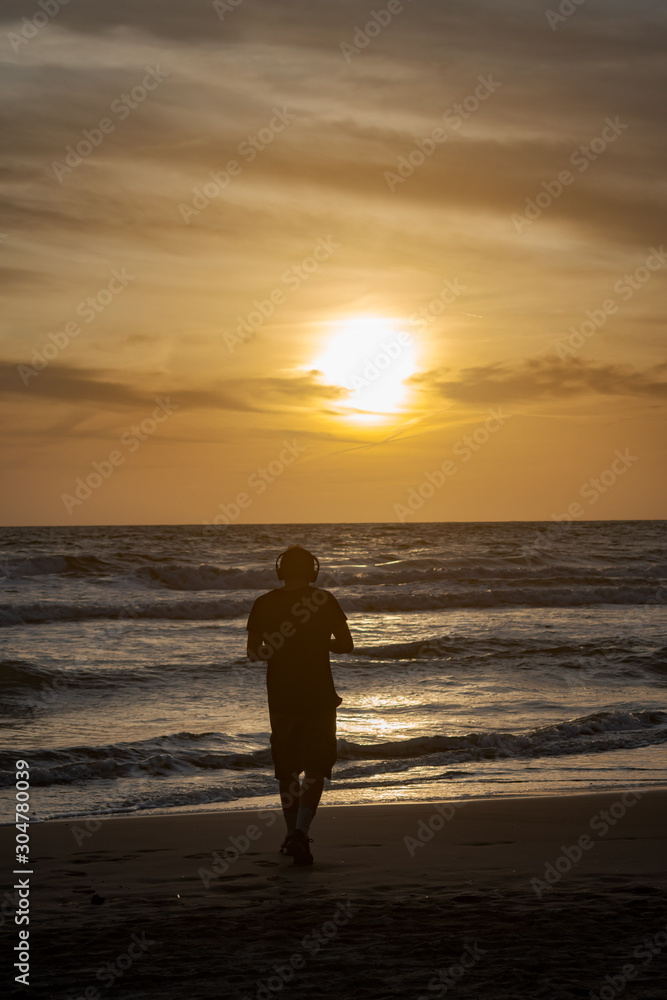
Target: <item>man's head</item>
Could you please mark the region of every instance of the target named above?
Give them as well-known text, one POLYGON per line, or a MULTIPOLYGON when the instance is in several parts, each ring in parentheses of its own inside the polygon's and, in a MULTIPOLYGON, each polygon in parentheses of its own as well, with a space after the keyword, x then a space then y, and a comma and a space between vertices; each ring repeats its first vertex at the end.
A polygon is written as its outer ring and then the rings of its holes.
POLYGON ((295 545, 290 547, 276 559, 276 571, 279 579, 284 581, 301 580, 314 583, 319 572, 319 559, 300 545, 295 545))

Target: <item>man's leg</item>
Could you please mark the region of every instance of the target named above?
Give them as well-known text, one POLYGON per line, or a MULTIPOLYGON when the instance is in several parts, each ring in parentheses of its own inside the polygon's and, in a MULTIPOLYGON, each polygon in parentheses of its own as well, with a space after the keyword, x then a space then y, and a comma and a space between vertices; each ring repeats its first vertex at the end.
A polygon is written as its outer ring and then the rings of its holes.
POLYGON ((296 822, 296 828, 303 831, 307 835, 322 795, 324 784, 324 776, 307 768, 301 787, 298 803, 298 810, 296 822))
POLYGON ((307 836, 323 791, 325 777, 331 778, 331 769, 336 759, 336 711, 334 709, 313 714, 308 717, 303 735, 302 753, 305 775, 302 783, 297 820, 297 828, 307 836))
POLYGON ((296 829, 300 802, 300 787, 298 774, 294 774, 289 778, 283 778, 279 779, 280 798, 288 835, 296 829))
POLYGON ((288 835, 294 832, 296 827, 299 803, 300 787, 299 776, 302 769, 299 752, 297 721, 293 715, 270 711, 271 733, 271 751, 276 777, 279 781, 279 790, 282 809, 288 835))

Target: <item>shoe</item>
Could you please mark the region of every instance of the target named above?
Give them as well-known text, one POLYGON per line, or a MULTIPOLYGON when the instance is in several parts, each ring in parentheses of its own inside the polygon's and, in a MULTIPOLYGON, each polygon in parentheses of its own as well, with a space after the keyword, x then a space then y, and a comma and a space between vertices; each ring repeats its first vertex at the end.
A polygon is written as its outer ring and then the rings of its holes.
POLYGON ((285 838, 280 847, 279 852, 284 855, 292 856, 294 853, 293 846, 290 842, 290 833, 285 838))
POLYGON ((301 830, 297 829, 286 837, 285 844, 285 853, 293 856, 295 865, 307 866, 313 864, 313 856, 308 845, 313 841, 301 830))

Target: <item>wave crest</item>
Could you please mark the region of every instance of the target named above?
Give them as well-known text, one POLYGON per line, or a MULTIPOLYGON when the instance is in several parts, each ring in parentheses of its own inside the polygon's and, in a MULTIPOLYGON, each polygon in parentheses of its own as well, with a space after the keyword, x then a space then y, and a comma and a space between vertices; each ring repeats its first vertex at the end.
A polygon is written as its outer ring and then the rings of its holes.
MULTIPOLYGON (((667 742, 667 713, 658 711, 628 712, 607 710, 524 733, 484 732, 457 736, 437 735, 373 744, 359 744, 343 739, 338 740, 338 761, 373 761, 372 767, 379 774, 412 768, 418 760, 423 765, 447 765, 465 761, 493 760, 505 757, 542 757, 605 751, 667 742)), ((31 784, 36 786, 150 775, 155 777, 221 770, 248 772, 271 769, 270 746, 251 748, 224 734, 211 732, 196 734, 185 732, 137 742, 36 751, 31 752, 31 784)), ((0 784, 8 788, 13 782, 14 754, 0 754, 0 784)), ((333 777, 351 777, 366 771, 358 768, 337 769, 333 777)))

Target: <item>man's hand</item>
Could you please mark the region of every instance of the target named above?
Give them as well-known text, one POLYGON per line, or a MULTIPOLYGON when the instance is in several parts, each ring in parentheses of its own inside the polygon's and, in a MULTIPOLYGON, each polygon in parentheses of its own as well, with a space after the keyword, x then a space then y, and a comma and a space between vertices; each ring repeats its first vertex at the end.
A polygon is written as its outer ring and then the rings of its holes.
POLYGON ((247 655, 250 660, 255 662, 259 661, 266 662, 272 654, 271 648, 265 643, 260 634, 251 632, 248 634, 247 651, 247 655))
POLYGON ((349 653, 353 651, 354 645, 353 640, 347 622, 344 622, 334 630, 334 638, 329 641, 329 651, 336 653, 349 653))

